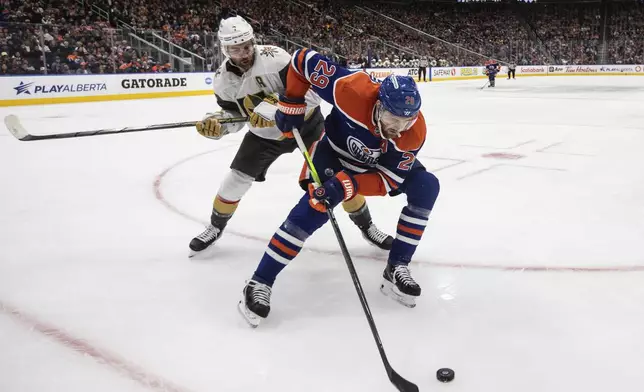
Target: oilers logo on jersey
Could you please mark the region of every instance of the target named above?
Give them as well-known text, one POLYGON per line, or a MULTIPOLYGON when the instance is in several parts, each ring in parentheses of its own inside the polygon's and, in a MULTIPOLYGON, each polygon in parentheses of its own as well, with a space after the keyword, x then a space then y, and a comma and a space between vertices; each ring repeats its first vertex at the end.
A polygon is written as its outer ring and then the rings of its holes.
POLYGON ((353 157, 358 161, 370 165, 376 165, 381 152, 380 150, 371 149, 365 145, 362 141, 352 135, 347 138, 347 144, 348 150, 353 157))

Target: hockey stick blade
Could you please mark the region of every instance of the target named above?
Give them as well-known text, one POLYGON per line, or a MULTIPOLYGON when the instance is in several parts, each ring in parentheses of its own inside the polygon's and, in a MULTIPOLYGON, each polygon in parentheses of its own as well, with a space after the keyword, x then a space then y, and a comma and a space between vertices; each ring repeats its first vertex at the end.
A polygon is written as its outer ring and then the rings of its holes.
MULTIPOLYGON (((332 208, 328 208, 327 213, 334 232, 351 277, 376 344, 388 377, 391 383, 401 392, 418 392, 419 390, 417 386, 403 378, 392 368, 387 357, 383 346, 374 320, 356 270, 352 261, 343 236, 340 229, 332 208)), ((321 186, 321 181, 314 164, 297 129, 293 129, 293 135, 309 169, 313 178, 314 182, 317 186, 321 186)))
POLYGON ((10 133, 19 140, 24 141, 31 140, 31 136, 22 125, 19 118, 15 115, 11 114, 6 116, 4 120, 6 126, 10 133))
POLYGON ((390 368, 392 370, 388 374, 390 380, 393 385, 401 392, 419 392, 419 389, 417 385, 405 379, 401 376, 392 368, 390 368))

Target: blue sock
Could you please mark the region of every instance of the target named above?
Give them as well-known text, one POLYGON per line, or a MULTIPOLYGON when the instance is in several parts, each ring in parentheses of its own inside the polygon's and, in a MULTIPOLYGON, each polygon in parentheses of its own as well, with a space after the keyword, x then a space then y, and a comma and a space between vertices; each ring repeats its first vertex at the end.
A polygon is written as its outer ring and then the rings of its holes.
POLYGON ((309 202, 309 195, 305 194, 291 211, 287 219, 279 228, 272 237, 264 254, 253 276, 253 280, 272 286, 277 276, 290 261, 294 259, 302 248, 307 238, 328 220, 328 216, 324 213, 319 212, 310 207, 309 202))
POLYGON ((389 256, 389 263, 394 265, 401 264, 408 265, 422 237, 425 228, 427 224, 429 215, 431 211, 422 208, 409 205, 404 207, 399 218, 396 235, 389 256))

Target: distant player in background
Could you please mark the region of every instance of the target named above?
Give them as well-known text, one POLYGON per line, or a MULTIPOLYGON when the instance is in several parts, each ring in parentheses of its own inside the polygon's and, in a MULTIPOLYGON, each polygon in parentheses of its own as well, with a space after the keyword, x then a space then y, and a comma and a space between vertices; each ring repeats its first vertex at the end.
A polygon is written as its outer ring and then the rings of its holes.
MULTIPOLYGON (((217 140, 228 134, 240 131, 247 123, 220 123, 220 119, 232 117, 248 117, 249 132, 246 133, 214 200, 210 222, 205 231, 193 238, 189 245, 191 257, 206 250, 221 237, 228 222, 232 217, 242 198, 249 191, 254 181, 263 182, 269 168, 280 155, 293 152, 297 146, 294 140, 285 138, 280 130, 276 127, 274 118, 277 107, 276 94, 284 92, 287 71, 292 57, 284 50, 275 46, 255 44, 253 29, 242 17, 236 16, 222 20, 218 33, 222 51, 227 57, 215 74, 213 85, 217 101, 222 110, 215 113, 207 113, 204 119, 196 124, 197 131, 203 136, 217 140)), ((394 238, 380 231, 373 223, 364 197, 360 196, 349 202, 343 204, 351 219, 360 229, 364 238, 374 245, 386 250, 390 248, 394 238)), ((301 131, 305 144, 310 145, 319 138, 324 128, 324 118, 319 107, 320 97, 312 91, 304 96, 305 113, 301 131)))
POLYGON ((428 58, 425 54, 420 58, 419 65, 419 72, 418 77, 419 83, 421 80, 421 74, 422 76, 422 81, 426 83, 426 75, 428 64, 429 66, 428 58))
POLYGON ((497 61, 493 60, 488 60, 485 64, 485 68, 484 73, 488 76, 489 80, 488 88, 489 87, 495 87, 495 78, 497 74, 498 73, 499 73, 501 68, 497 61))
POLYGON ((506 79, 510 80, 510 78, 515 79, 516 72, 516 68, 517 66, 515 62, 510 62, 512 63, 508 64, 508 78, 506 79))
POLYGON ((300 128, 305 110, 305 92, 313 90, 334 107, 326 118, 325 135, 309 150, 322 183, 320 187, 314 187, 309 169, 305 164, 300 177, 301 185, 306 191, 273 236, 255 272, 244 288, 239 310, 251 326, 257 326, 269 313, 272 288, 277 276, 297 255, 308 238, 328 221, 327 208, 333 208, 342 202, 351 201, 357 193, 369 196, 406 195, 406 204, 399 216, 396 238, 393 242, 383 274, 381 292, 406 306, 415 307, 415 298, 421 294, 421 288, 411 275, 409 265, 423 234, 439 192, 439 180, 427 170, 416 157, 426 140, 426 122, 420 110, 421 97, 414 79, 408 76, 389 75, 381 83, 364 72, 352 72, 337 65, 312 50, 301 49, 295 52, 287 76, 286 93, 280 96, 276 118, 277 127, 288 137, 292 137, 292 130, 300 128))

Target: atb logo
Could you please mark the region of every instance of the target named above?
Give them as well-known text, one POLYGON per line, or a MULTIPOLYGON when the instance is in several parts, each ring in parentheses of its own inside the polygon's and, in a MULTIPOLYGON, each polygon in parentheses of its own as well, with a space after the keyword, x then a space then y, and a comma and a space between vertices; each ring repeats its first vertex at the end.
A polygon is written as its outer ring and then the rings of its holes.
POLYGON ((21 81, 19 85, 16 87, 13 88, 16 90, 16 95, 24 94, 31 95, 31 93, 29 90, 29 89, 33 84, 33 82, 27 83, 25 83, 21 81))

